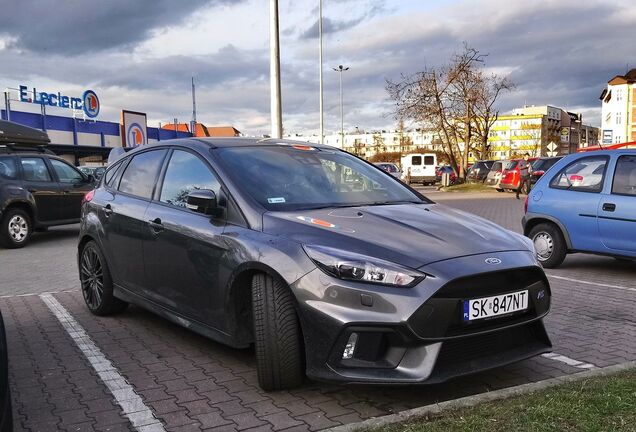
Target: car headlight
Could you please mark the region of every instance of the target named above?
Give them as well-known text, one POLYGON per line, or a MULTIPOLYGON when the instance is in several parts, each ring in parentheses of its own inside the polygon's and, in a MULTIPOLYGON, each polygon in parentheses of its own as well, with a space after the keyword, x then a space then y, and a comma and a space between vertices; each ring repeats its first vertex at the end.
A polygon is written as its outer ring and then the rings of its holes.
POLYGON ((380 259, 323 246, 304 245, 304 250, 319 268, 328 274, 341 279, 359 281, 370 283, 403 287, 413 286, 425 278, 425 274, 403 266, 380 259))

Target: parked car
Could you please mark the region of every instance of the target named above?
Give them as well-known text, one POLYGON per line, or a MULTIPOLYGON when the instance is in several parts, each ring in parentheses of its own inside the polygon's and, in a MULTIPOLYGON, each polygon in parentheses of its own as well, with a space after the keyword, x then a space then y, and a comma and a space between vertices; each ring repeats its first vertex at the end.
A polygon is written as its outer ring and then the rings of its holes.
POLYGON ((79 166, 78 169, 83 173, 87 175, 93 175, 93 177, 97 180, 99 180, 103 175, 106 169, 106 167, 100 166, 97 167, 93 166, 79 166))
POLYGON ((504 160, 502 161, 495 161, 492 166, 486 178, 485 183, 488 186, 496 189, 500 192, 504 192, 504 190, 500 185, 504 168, 510 161, 504 160))
POLYGON ((379 162, 381 163, 377 163, 373 164, 375 165, 382 169, 394 177, 398 179, 401 179, 403 174, 399 167, 396 164, 387 162, 379 162))
POLYGON ((436 180, 435 172, 437 164, 437 157, 435 153, 428 153, 424 154, 409 154, 401 158, 401 165, 405 178, 408 183, 422 183, 423 185, 434 184, 436 180))
POLYGON ((539 179, 526 201, 526 214, 523 219, 524 234, 533 240, 539 261, 547 268, 559 267, 568 253, 582 252, 612 256, 623 259, 636 259, 636 150, 612 150, 576 154, 567 156, 557 162, 548 173, 539 179))
POLYGON ((64 160, 50 153, 43 147, 25 143, 30 134, 29 128, 22 126, 16 140, 7 136, 6 130, 16 130, 15 124, 3 131, 2 127, 5 122, 1 122, 0 129, 5 144, 0 146, 0 246, 7 248, 19 248, 25 246, 35 230, 43 230, 50 226, 79 223, 81 205, 84 194, 95 186, 93 176, 86 176, 64 160), (22 141, 17 144, 13 141, 22 141))
POLYGON ((436 171, 436 182, 439 182, 438 183, 442 181, 442 177, 445 173, 449 174, 450 180, 449 178, 450 182, 451 185, 456 183, 457 181, 457 176, 455 172, 451 166, 440 166, 436 171))
POLYGON ((484 160, 482 161, 477 161, 470 169, 467 174, 467 182, 478 183, 484 183, 495 161, 491 160, 484 160))
POLYGON ((531 240, 471 214, 433 203, 415 190, 352 155, 329 146, 281 140, 229 139, 172 140, 138 147, 112 163, 96 189, 87 194, 83 208, 78 254, 81 288, 88 310, 100 316, 122 310, 130 301, 208 337, 234 347, 255 346, 258 380, 265 391, 298 386, 305 375, 318 380, 373 383, 433 383, 520 360, 552 349, 542 321, 549 308, 551 294, 547 278, 534 256, 531 240), (355 179, 356 189, 352 188, 348 179, 355 179))
POLYGON ((532 170, 530 178, 530 183, 532 187, 534 186, 540 177, 544 175, 546 171, 550 168, 564 156, 558 156, 556 157, 547 157, 538 159, 532 163, 532 170))
MULTIPOLYGON (((513 191, 518 189, 520 185, 521 178, 519 166, 519 162, 523 159, 514 159, 516 160, 511 160, 505 165, 501 176, 500 187, 505 190, 513 191)), ((528 162, 532 165, 538 158, 529 158, 528 162)), ((529 190, 521 191, 527 194, 529 190)))

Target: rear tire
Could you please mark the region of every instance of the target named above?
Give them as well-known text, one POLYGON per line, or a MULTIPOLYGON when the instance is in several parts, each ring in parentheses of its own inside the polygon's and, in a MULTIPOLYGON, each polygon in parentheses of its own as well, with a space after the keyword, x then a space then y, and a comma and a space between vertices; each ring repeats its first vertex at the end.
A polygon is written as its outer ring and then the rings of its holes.
POLYGON ((537 258, 544 268, 557 268, 563 261, 567 254, 567 249, 564 237, 559 228, 555 225, 551 223, 542 223, 531 229, 529 236, 534 242, 537 253, 537 258))
POLYGON ((0 245, 9 249, 15 249, 24 247, 28 243, 33 231, 32 222, 30 217, 27 212, 19 208, 11 208, 6 211, 1 221, 0 234, 0 245))
POLYGON ((265 274, 258 274, 253 277, 252 284, 252 301, 254 328, 254 336, 259 386, 266 391, 274 391, 296 387, 303 383, 304 375, 304 365, 300 326, 296 313, 291 292, 287 286, 279 280, 265 274))
POLYGON ((113 314, 124 310, 129 304, 113 296, 113 284, 111 275, 105 259, 97 244, 93 241, 90 241, 85 244, 80 253, 79 268, 79 273, 82 293, 86 304, 91 313, 100 316, 113 314))
POLYGON ((496 189, 498 192, 505 192, 505 190, 500 188, 496 189))

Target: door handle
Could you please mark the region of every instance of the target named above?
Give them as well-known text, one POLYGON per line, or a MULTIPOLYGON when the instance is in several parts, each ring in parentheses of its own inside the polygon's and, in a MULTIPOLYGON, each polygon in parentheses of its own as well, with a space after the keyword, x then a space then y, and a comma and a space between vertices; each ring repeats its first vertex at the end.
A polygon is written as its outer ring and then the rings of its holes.
POLYGON ((616 209, 616 205, 613 203, 604 203, 602 207, 603 211, 612 212, 614 212, 616 209))
POLYGON ((104 206, 103 210, 105 217, 109 217, 113 212, 112 207, 110 204, 106 204, 108 205, 104 206))
POLYGON ((162 222, 160 218, 156 218, 148 221, 149 226, 150 226, 152 231, 156 234, 162 231, 163 231, 164 227, 163 228, 162 222))

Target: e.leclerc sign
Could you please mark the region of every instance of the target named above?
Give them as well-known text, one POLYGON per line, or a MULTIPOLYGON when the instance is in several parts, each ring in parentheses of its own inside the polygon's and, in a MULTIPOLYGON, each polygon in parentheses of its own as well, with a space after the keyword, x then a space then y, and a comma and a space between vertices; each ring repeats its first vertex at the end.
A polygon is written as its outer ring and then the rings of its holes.
POLYGON ((21 102, 32 103, 43 105, 53 106, 61 108, 83 110, 86 115, 91 118, 95 118, 99 114, 100 106, 99 100, 95 92, 91 90, 86 90, 83 94, 81 98, 73 97, 62 95, 61 92, 56 93, 38 92, 34 86, 32 92, 32 99, 29 94, 30 92, 26 86, 20 85, 19 90, 21 102))

